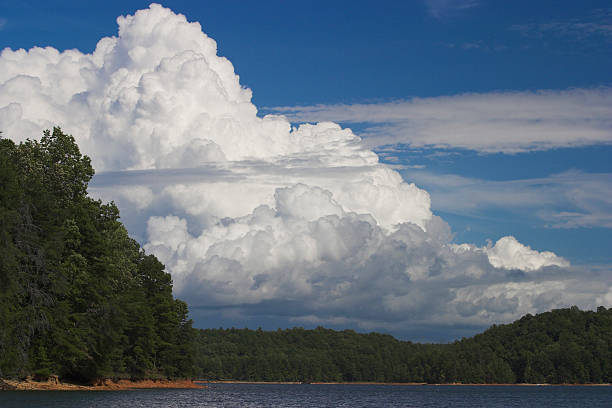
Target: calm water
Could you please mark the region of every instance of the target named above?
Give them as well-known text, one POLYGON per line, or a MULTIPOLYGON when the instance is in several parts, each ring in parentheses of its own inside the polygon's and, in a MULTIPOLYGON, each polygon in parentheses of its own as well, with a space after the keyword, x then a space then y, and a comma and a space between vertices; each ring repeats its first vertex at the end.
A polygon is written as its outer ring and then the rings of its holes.
POLYGON ((211 384, 208 389, 194 390, 149 390, 81 392, 0 392, 0 408, 36 408, 127 407, 131 408, 146 407, 345 407, 569 407, 607 408, 612 407, 612 387, 522 387, 502 386, 498 387, 444 386, 312 385, 211 384))

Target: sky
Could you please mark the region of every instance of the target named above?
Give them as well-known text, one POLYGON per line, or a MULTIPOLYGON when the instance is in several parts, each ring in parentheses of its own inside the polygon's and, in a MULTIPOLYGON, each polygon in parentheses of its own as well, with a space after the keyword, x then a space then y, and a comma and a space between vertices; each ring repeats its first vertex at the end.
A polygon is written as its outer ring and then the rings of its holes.
POLYGON ((384 332, 414 341, 449 341, 519 317, 574 304, 586 309, 612 305, 612 15, 609 1, 488 1, 468 0, 256 2, 252 1, 172 1, 150 6, 148 2, 0 1, 0 126, 3 136, 19 141, 40 136, 42 130, 57 125, 75 136, 83 152, 91 156, 97 173, 90 185, 91 195, 116 202, 130 234, 164 263, 175 281, 175 294, 188 302, 196 327, 326 327, 384 332))

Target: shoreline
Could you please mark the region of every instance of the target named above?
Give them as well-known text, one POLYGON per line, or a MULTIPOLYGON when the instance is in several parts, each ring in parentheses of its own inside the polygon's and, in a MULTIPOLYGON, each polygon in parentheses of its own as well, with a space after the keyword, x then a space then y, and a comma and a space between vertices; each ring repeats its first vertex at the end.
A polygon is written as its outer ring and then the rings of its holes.
POLYGON ((90 385, 76 384, 58 381, 57 377, 52 377, 45 381, 35 381, 31 379, 21 380, 0 379, 0 390, 11 391, 114 391, 144 389, 200 389, 207 388, 206 385, 198 384, 191 380, 139 380, 135 381, 122 379, 120 380, 104 379, 90 385))
POLYGON ((242 384, 265 385, 371 385, 398 386, 476 386, 483 387, 499 386, 544 387, 557 386, 570 387, 574 386, 603 387, 612 386, 610 383, 592 384, 588 383, 582 384, 554 384, 544 383, 540 384, 520 383, 497 383, 493 384, 479 383, 437 383, 409 382, 405 383, 391 382, 310 382, 288 381, 254 381, 232 380, 204 380, 200 379, 194 380, 139 380, 135 381, 123 379, 119 380, 104 379, 90 385, 77 384, 59 381, 56 377, 52 377, 45 381, 36 381, 32 379, 20 380, 0 379, 0 391, 118 391, 144 389, 203 389, 208 388, 208 384, 242 384))
POLYGON ((586 386, 601 387, 612 386, 610 383, 593 383, 575 384, 567 383, 557 384, 543 383, 539 384, 525 383, 435 383, 413 382, 400 383, 398 382, 304 382, 274 381, 253 381, 231 380, 196 380, 197 383, 208 384, 268 384, 273 385, 275 384, 288 385, 371 385, 404 386, 522 386, 527 387, 550 386, 586 386))

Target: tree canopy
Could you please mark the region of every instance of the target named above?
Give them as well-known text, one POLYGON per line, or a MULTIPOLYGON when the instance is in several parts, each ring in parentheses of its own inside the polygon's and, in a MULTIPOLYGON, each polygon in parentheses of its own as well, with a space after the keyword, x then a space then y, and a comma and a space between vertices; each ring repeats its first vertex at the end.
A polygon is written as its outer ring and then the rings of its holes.
POLYGON ((119 219, 119 212, 114 203, 103 203, 87 196, 87 186, 94 173, 90 159, 81 154, 73 137, 54 127, 53 132, 45 131, 40 141, 30 140, 17 144, 7 139, 0 139, 0 377, 46 376, 52 373, 64 378, 86 382, 105 377, 149 378, 164 377, 189 377, 192 373, 194 331, 185 303, 172 297, 172 279, 154 255, 147 255, 129 235, 119 219))
POLYGON ((601 307, 595 312, 572 307, 544 313, 534 316, 528 315, 511 324, 494 326, 481 334, 449 344, 421 344, 397 340, 391 336, 376 333, 360 334, 350 330, 334 331, 320 327, 311 331, 298 328, 274 331, 239 329, 208 329, 199 331, 196 361, 200 378, 260 381, 341 381, 458 383, 612 383, 612 309, 601 307))

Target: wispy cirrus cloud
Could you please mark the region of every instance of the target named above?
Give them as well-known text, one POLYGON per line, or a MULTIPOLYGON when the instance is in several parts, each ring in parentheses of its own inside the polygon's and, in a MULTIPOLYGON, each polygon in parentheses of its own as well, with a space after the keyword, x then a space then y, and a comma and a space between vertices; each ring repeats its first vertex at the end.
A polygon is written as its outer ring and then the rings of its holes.
POLYGON ((483 52, 492 53, 499 53, 507 50, 510 48, 508 46, 497 42, 487 42, 483 40, 472 40, 474 41, 452 42, 444 42, 438 43, 438 45, 449 49, 460 49, 469 52, 479 51, 483 52))
POLYGON ((475 93, 426 98, 416 98, 383 103, 322 105, 268 108, 273 112, 283 114, 293 122, 335 121, 347 124, 364 124, 364 129, 360 133, 368 146, 381 146, 393 144, 404 144, 414 147, 459 148, 488 153, 498 152, 513 153, 612 143, 612 88, 602 87, 590 89, 547 90, 540 91, 475 93))
POLYGON ((538 178, 501 181, 494 181, 449 174, 442 175, 420 170, 407 169, 402 173, 408 178, 427 189, 432 197, 432 206, 434 210, 470 215, 479 214, 488 209, 499 209, 524 213, 527 209, 536 219, 540 219, 544 226, 552 228, 585 228, 595 227, 612 228, 612 173, 587 173, 575 170, 538 178))
POLYGON ((477 0, 424 0, 426 6, 429 13, 433 16, 437 18, 442 18, 447 17, 472 8, 477 7, 481 2, 477 0))
POLYGON ((511 26, 511 30, 517 31, 528 37, 532 37, 541 39, 550 36, 563 37, 579 41, 587 40, 597 36, 612 41, 612 9, 597 9, 585 17, 562 20, 551 21, 540 23, 520 24, 511 26))

